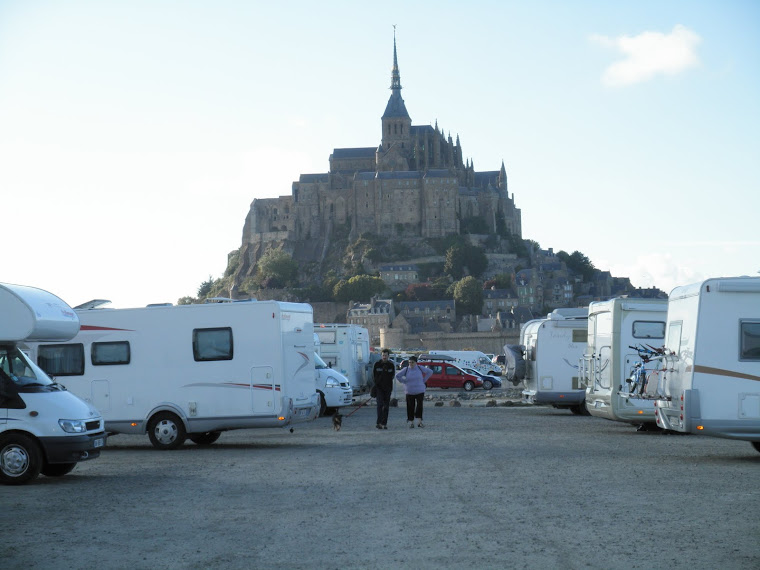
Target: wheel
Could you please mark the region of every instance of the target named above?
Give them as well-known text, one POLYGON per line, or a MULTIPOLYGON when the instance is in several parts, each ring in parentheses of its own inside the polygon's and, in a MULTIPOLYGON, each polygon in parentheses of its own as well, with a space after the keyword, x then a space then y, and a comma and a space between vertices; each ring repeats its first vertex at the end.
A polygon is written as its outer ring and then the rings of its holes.
POLYGON ((320 404, 319 417, 323 417, 325 415, 327 408, 326 403, 323 392, 318 392, 319 394, 320 404))
POLYGON ((198 445, 210 445, 217 441, 221 434, 221 431, 212 431, 210 432, 189 434, 188 436, 191 441, 198 445))
POLYGON ((483 385, 483 389, 486 390, 490 390, 493 388, 493 384, 491 380, 484 380, 483 385))
POLYGON ((464 383, 463 387, 465 391, 472 391, 474 387, 474 383, 472 381, 468 380, 464 383))
POLYGON ((174 414, 169 412, 162 412, 155 415, 150 421, 148 425, 148 434, 151 442, 156 449, 166 450, 175 449, 182 445, 186 438, 186 433, 183 422, 174 414))
POLYGON ((60 463, 58 464, 47 464, 41 469, 41 473, 46 476, 51 477, 58 477, 66 475, 74 469, 77 463, 60 463))
POLYGON ((0 439, 0 480, 3 484, 18 485, 31 481, 39 475, 42 465, 42 453, 36 442, 31 438, 22 434, 11 434, 0 439))
POLYGON ((579 405, 569 406, 570 411, 575 415, 582 415, 582 413, 581 406, 579 405))
POLYGON ((754 442, 750 442, 753 447, 756 451, 760 452, 760 442, 756 441, 752 441, 754 442))

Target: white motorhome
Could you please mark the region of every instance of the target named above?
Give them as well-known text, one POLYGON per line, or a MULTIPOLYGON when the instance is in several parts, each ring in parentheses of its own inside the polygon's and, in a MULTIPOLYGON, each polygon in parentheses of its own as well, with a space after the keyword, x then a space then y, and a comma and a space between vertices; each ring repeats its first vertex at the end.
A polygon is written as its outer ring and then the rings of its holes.
POLYGON ((320 416, 324 415, 332 409, 350 405, 353 401, 353 391, 347 378, 327 365, 321 357, 321 347, 319 336, 314 333, 316 389, 320 397, 320 416))
MULTIPOLYGON (((580 376, 586 387, 585 404, 590 415, 644 426, 655 426, 654 399, 641 394, 632 394, 627 381, 642 362, 637 346, 660 348, 664 342, 667 307, 667 300, 619 297, 610 300, 590 303, 588 311, 588 333, 586 350, 580 361, 580 376)), ((654 361, 646 372, 648 376, 657 375, 660 361, 654 361)))
POLYGON ((585 387, 580 383, 579 362, 585 352, 588 333, 588 308, 559 308, 548 314, 546 318, 530 320, 522 326, 520 340, 525 349, 526 372, 523 381, 525 388, 522 393, 524 402, 532 404, 550 404, 556 408, 569 409, 575 414, 587 413, 585 407, 585 387))
POLYGON ((501 376, 502 372, 501 367, 491 361, 485 353, 478 351, 435 350, 430 350, 429 355, 445 356, 451 358, 458 366, 463 367, 472 368, 483 374, 493 376, 501 376))
POLYGON ((313 419, 318 415, 320 400, 315 388, 315 377, 312 308, 306 304, 265 301, 246 301, 205 304, 122 309, 92 308, 77 311, 81 324, 80 333, 67 343, 36 343, 33 352, 40 367, 61 378, 70 390, 98 408, 104 417, 106 430, 111 433, 146 434, 157 449, 172 449, 181 446, 187 438, 199 445, 212 444, 223 431, 242 428, 281 427, 313 419))
POLYGON ((32 480, 41 473, 47 476, 62 476, 70 472, 78 462, 98 457, 107 440, 101 414, 94 408, 55 382, 30 360, 24 352, 26 342, 38 340, 66 341, 78 333, 79 321, 73 309, 58 297, 46 291, 32 287, 0 283, 0 481, 4 484, 22 484, 32 480))
POLYGON ((320 341, 321 357, 328 366, 338 371, 348 379, 354 393, 360 393, 366 390, 372 381, 371 358, 370 352, 369 333, 367 329, 354 324, 330 323, 314 323, 314 331, 318 336, 320 341))
POLYGON ((666 370, 656 402, 657 425, 666 430, 749 441, 760 452, 760 277, 738 277, 733 278, 714 278, 690 285, 676 288, 670 293, 668 309, 665 366, 666 370))

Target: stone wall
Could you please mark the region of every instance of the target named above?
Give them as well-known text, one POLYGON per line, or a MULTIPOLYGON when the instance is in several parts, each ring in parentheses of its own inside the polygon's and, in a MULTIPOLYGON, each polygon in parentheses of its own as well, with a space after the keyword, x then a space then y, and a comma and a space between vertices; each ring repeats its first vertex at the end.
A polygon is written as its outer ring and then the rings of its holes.
POLYGON ((445 350, 479 350, 485 353, 503 354, 503 345, 508 344, 519 344, 519 329, 511 329, 495 332, 445 333, 431 333, 405 334, 401 329, 380 329, 380 346, 398 349, 445 350))

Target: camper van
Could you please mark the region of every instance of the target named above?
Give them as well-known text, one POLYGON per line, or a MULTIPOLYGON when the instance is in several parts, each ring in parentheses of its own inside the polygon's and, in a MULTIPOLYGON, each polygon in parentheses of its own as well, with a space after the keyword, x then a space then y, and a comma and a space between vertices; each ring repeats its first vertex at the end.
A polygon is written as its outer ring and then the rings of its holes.
POLYGON ((321 357, 327 365, 348 378, 354 394, 362 393, 367 390, 372 381, 372 363, 370 351, 369 333, 367 329, 354 324, 328 323, 314 323, 314 331, 318 336, 320 341, 321 357))
POLYGON ((321 347, 319 336, 314 332, 314 341, 315 351, 314 356, 315 366, 316 388, 320 398, 320 410, 319 415, 323 416, 331 410, 341 407, 350 405, 353 401, 353 391, 347 378, 327 365, 321 357, 321 347))
POLYGON ((44 290, 26 286, 0 283, 0 483, 13 485, 24 484, 36 478, 40 473, 50 477, 62 476, 72 471, 78 462, 98 457, 106 442, 106 436, 101 413, 49 377, 28 358, 24 351, 28 342, 39 340, 58 342, 67 341, 78 333, 79 321, 73 309, 58 297, 44 290))
POLYGON ((445 356, 453 359, 454 363, 461 367, 472 368, 484 375, 495 376, 501 376, 502 372, 501 367, 495 364, 489 359, 485 353, 478 351, 435 350, 430 350, 429 354, 435 356, 445 356))
MULTIPOLYGON (((580 375, 586 389, 585 405, 591 415, 638 425, 642 428, 655 427, 654 400, 646 394, 632 393, 628 381, 642 362, 640 349, 649 347, 653 349, 661 347, 664 341, 667 309, 667 300, 619 297, 610 300, 590 303, 588 311, 588 333, 586 350, 580 361, 580 375)), ((661 363, 656 360, 647 365, 646 373, 648 377, 657 376, 661 363)))
POLYGON ((666 430, 749 441, 760 452, 760 277, 738 277, 734 278, 715 278, 673 289, 669 297, 665 351, 665 373, 656 402, 657 425, 666 430))
POLYGON ((523 402, 533 404, 550 404, 556 408, 569 409, 575 414, 585 414, 585 387, 581 384, 578 370, 579 362, 585 351, 588 332, 587 326, 588 308, 559 308, 548 314, 546 318, 529 321, 522 326, 520 340, 526 351, 526 371, 523 381, 525 388, 522 393, 523 402))
POLYGON ((122 309, 92 308, 77 311, 81 325, 80 332, 69 342, 37 343, 31 348, 40 367, 59 378, 70 390, 95 406, 103 415, 107 433, 147 434, 154 447, 165 450, 180 447, 187 438, 199 445, 212 444, 223 431, 242 428, 282 427, 314 419, 319 411, 320 401, 315 389, 315 371, 311 305, 266 301, 245 301, 203 304, 122 309))

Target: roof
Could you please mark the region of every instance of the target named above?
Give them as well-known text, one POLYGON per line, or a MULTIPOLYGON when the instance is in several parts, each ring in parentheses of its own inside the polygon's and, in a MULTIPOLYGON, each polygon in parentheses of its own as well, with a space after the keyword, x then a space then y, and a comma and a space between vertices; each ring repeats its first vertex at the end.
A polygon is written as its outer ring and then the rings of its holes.
POLYGON ((445 309, 449 308, 453 309, 455 305, 455 301, 453 300, 420 301, 416 301, 400 302, 397 304, 401 310, 407 309, 414 310, 415 308, 422 309, 428 308, 437 309, 445 309))
POLYGON ((328 173, 321 173, 319 174, 301 174, 299 178, 299 182, 304 183, 328 183, 328 173))
POLYGON ((404 265, 384 265, 380 267, 380 271, 418 271, 418 266, 415 264, 406 264, 404 265))
POLYGON ((337 148, 333 150, 332 158, 337 159, 360 158, 374 158, 377 148, 375 147, 362 147, 360 148, 337 148))
POLYGON ((400 117, 405 118, 410 118, 405 106, 403 99, 400 94, 400 89, 394 89, 390 97, 384 113, 381 119, 390 118, 396 118, 400 117))

